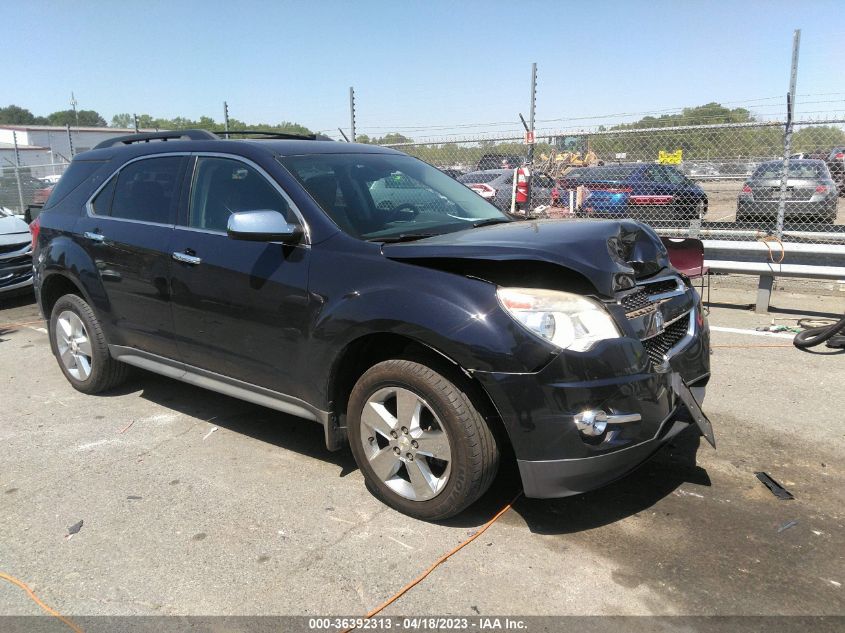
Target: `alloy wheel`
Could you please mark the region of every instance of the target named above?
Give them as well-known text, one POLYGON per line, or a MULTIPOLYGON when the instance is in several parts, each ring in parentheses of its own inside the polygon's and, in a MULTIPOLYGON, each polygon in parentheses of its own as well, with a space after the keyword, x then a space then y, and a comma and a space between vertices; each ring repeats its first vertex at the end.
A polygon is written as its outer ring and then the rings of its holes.
POLYGON ((425 400, 411 390, 396 386, 381 388, 369 397, 361 414, 360 437, 365 455, 372 470, 381 481, 399 495, 413 501, 426 501, 438 495, 447 484, 451 470, 452 452, 448 436, 438 417, 425 400))
POLYGON ((77 380, 84 381, 91 375, 93 353, 88 333, 83 322, 76 313, 66 310, 59 314, 56 321, 55 337, 60 360, 69 374, 77 380))

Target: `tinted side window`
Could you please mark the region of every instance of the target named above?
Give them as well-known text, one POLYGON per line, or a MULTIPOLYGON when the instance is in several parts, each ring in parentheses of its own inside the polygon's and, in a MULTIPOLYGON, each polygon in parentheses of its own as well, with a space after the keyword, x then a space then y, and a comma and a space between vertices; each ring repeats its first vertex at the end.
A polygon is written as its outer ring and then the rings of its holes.
POLYGON ((118 173, 111 208, 111 217, 167 224, 171 224, 177 202, 180 169, 184 159, 180 156, 144 159, 127 165, 118 173))
POLYGON ((111 211, 111 205, 117 181, 117 176, 111 178, 107 185, 102 189, 92 201, 91 205, 94 213, 98 215, 110 215, 111 211))
POLYGON ((226 231, 229 216, 235 212, 258 210, 275 210, 282 214, 291 223, 293 216, 285 199, 260 172, 246 164, 234 159, 211 157, 200 157, 197 162, 191 194, 189 226, 209 230, 226 231))
POLYGON ((685 178, 681 173, 676 170, 672 168, 665 168, 664 172, 666 179, 671 183, 677 185, 683 185, 687 182, 685 178))
POLYGON ((90 177, 100 168, 106 163, 103 161, 84 161, 74 160, 70 165, 65 173, 59 180, 45 205, 45 209, 53 207, 83 182, 90 177))

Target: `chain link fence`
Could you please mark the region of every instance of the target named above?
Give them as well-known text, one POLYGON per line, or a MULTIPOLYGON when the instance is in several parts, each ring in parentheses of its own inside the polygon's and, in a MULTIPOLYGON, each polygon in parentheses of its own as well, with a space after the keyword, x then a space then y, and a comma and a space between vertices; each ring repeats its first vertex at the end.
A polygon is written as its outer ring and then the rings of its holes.
POLYGON ((0 215, 18 215, 24 217, 28 222, 36 217, 41 207, 43 207, 54 187, 69 164, 65 162, 48 164, 18 165, 11 161, 5 159, 0 166, 0 215))
MULTIPOLYGON (((634 218, 648 223, 663 235, 699 237, 726 240, 755 240, 764 235, 811 243, 845 243, 845 119, 794 122, 787 173, 784 157, 785 123, 765 122, 645 128, 621 125, 609 129, 599 126, 584 130, 537 130, 531 169, 530 202, 515 204, 514 169, 527 163, 528 147, 521 136, 507 135, 433 139, 387 145, 433 164, 506 212, 548 218, 634 218)), ((0 164, 0 210, 31 219, 45 202, 68 163, 18 165, 9 157, 2 157, 0 164)), ((385 191, 384 198, 389 204, 401 191, 385 191)), ((389 189, 402 188, 397 180, 389 189)))
POLYGON ((443 139, 387 145, 433 164, 506 211, 541 218, 632 218, 648 223, 663 235, 700 237, 726 240, 755 240, 767 234, 790 241, 845 243, 845 119, 794 122, 788 159, 784 151, 787 126, 780 122, 765 122, 645 128, 621 125, 608 130, 600 126, 587 130, 537 131, 530 171, 532 175, 528 204, 515 204, 514 169, 527 163, 528 147, 521 136, 483 136, 443 139))

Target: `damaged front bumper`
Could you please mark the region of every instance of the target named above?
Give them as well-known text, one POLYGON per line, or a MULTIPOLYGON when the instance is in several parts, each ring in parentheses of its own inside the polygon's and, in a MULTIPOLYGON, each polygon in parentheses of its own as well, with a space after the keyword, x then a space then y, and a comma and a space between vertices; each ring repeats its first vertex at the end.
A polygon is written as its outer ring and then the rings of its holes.
MULTIPOLYGON (((508 432, 518 462, 525 496, 537 498, 561 497, 585 492, 608 484, 634 469, 685 428, 697 424, 712 441, 712 432, 696 401, 701 402, 709 376, 709 329, 700 314, 700 304, 688 311, 688 326, 677 334, 678 340, 668 349, 655 348, 655 339, 642 340, 634 335, 601 342, 588 351, 579 353, 563 352, 547 366, 535 373, 474 372, 494 403, 508 432)), ((688 301, 694 300, 691 289, 686 296, 688 301)))

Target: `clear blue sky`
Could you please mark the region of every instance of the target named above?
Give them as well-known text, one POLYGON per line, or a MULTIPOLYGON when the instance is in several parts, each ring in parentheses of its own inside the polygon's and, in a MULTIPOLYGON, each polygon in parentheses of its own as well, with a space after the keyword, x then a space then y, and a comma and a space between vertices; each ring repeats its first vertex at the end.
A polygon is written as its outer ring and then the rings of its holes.
MULTIPOLYGON (((228 100, 231 115, 251 123, 292 120, 316 129, 348 128, 348 86, 356 86, 359 133, 380 134, 393 129, 513 121, 494 129, 518 129, 517 113, 528 109, 530 63, 539 63, 537 127, 566 128, 620 120, 603 115, 661 110, 715 101, 748 107, 765 118, 778 116, 788 84, 793 28, 802 28, 798 89, 802 111, 845 114, 845 4, 840 0, 705 1, 657 0, 507 1, 286 1, 210 0, 198 2, 148 0, 132 2, 38 1, 4 3, 0 105, 15 103, 41 115, 67 108, 73 90, 81 108, 98 110, 108 121, 117 112, 147 113, 163 117, 208 115, 220 121, 223 100, 228 100), (591 121, 543 121, 588 116, 602 117, 591 121)), ((417 138, 455 131, 484 132, 494 126, 405 132, 417 138)))

